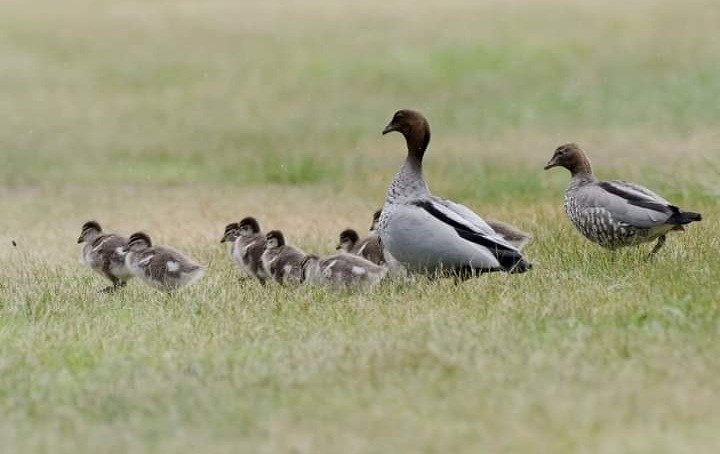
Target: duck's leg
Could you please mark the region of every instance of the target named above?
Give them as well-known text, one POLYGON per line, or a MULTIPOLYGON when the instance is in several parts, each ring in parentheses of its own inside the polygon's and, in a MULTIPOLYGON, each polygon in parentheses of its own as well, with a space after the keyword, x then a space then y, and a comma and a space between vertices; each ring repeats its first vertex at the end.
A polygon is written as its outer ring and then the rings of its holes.
POLYGON ((666 235, 661 235, 658 239, 656 244, 653 249, 647 257, 647 260, 651 258, 662 248, 666 241, 666 235))
POLYGON ((115 277, 110 275, 106 276, 111 280, 112 284, 112 285, 109 286, 102 289, 97 292, 101 293, 105 293, 107 294, 111 293, 125 285, 126 284, 115 277))

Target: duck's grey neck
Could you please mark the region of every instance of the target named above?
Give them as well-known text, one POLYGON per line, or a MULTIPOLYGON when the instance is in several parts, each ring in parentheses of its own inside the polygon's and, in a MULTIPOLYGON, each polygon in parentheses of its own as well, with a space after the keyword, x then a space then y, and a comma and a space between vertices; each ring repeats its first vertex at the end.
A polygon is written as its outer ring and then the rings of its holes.
POLYGON ((578 188, 585 185, 590 184, 596 181, 596 179, 592 173, 580 172, 573 174, 569 184, 568 189, 578 188))
POLYGON ((391 182, 387 197, 387 202, 394 203, 407 200, 412 200, 427 195, 429 191, 422 174, 422 165, 421 161, 409 154, 406 160, 391 182))

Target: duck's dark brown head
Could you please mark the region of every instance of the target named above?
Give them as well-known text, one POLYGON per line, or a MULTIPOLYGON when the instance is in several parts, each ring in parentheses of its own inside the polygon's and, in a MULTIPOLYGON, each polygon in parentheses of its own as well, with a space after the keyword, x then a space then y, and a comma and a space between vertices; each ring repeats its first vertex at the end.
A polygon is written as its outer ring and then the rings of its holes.
POLYGON ((419 112, 407 109, 403 109, 396 112, 391 120, 381 133, 384 135, 394 131, 400 132, 405 138, 407 143, 409 155, 421 160, 429 143, 431 134, 429 124, 426 118, 419 112))
POLYGON ((94 221, 88 221, 82 226, 81 233, 76 243, 81 243, 85 242, 90 235, 96 235, 102 232, 102 229, 98 222, 94 221))
POLYGON ((240 228, 238 223, 230 223, 225 227, 224 234, 219 243, 230 242, 234 242, 240 234, 240 228))
POLYGON ((141 251, 146 249, 152 247, 152 242, 150 236, 143 232, 136 232, 130 236, 127 245, 123 249, 125 252, 130 251, 141 251))
POLYGON ((592 170, 590 162, 583 150, 576 143, 569 143, 558 147, 549 161, 544 168, 546 170, 559 166, 568 169, 573 176, 580 174, 585 174, 592 175, 592 170))
POLYGON ((238 223, 241 234, 246 235, 256 234, 260 232, 260 226, 257 220, 253 217, 246 217, 238 223))
POLYGON ((382 211, 378 210, 374 212, 371 225, 369 230, 372 232, 376 231, 378 222, 380 218, 382 211))
POLYGON ((284 236, 282 232, 278 230, 272 230, 266 234, 266 242, 265 249, 271 249, 283 246, 285 245, 285 241, 284 236))
POLYGON ((351 229, 346 229, 340 233, 339 238, 339 242, 337 246, 336 245, 336 250, 342 250, 346 252, 350 252, 355 245, 359 239, 359 235, 355 230, 351 229))

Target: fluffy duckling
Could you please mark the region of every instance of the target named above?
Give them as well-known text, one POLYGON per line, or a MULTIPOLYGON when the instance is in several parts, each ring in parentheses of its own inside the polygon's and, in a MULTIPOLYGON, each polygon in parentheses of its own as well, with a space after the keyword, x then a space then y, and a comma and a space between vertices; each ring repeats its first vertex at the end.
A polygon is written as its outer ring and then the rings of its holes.
POLYGON ((463 279, 487 272, 500 271, 517 273, 529 270, 531 265, 523 256, 519 249, 497 233, 481 218, 467 207, 432 195, 423 177, 422 162, 430 140, 430 127, 425 117, 417 111, 401 110, 394 114, 393 118, 383 131, 383 135, 397 130, 404 136, 407 146, 407 158, 391 182, 378 224, 378 231, 384 248, 408 270, 432 275, 441 274, 463 279))
POLYGON ((383 210, 376 210, 373 214, 372 222, 369 231, 372 232, 376 233, 377 231, 377 227, 382 211, 383 210))
POLYGON ((238 267, 248 275, 257 279, 263 286, 268 276, 262 264, 262 255, 265 249, 265 236, 261 232, 258 221, 252 217, 246 217, 238 223, 232 223, 227 225, 221 243, 226 242, 232 242, 232 246, 230 250, 231 259, 235 262, 238 267))
POLYGON ((112 285, 101 290, 101 292, 108 293, 123 287, 133 275, 125 264, 125 254, 122 250, 127 242, 127 238, 111 233, 103 233, 101 226, 96 221, 88 221, 82 227, 81 234, 76 242, 83 243, 81 258, 82 262, 111 281, 112 285))
POLYGON ((387 273, 387 269, 359 256, 345 253, 341 253, 324 258, 313 255, 307 256, 303 267, 305 283, 319 285, 324 285, 334 288, 367 287, 375 285, 383 279, 387 273))
POLYGON ((179 252, 168 247, 160 246, 153 246, 151 239, 148 235, 142 232, 137 232, 132 235, 124 248, 126 265, 132 273, 149 286, 168 293, 177 290, 194 282, 202 277, 205 272, 205 268, 179 252))
POLYGON ((287 283, 302 283, 304 279, 303 272, 303 268, 306 258, 306 254, 299 249, 286 244, 284 236, 282 232, 278 230, 274 230, 267 233, 265 239, 265 249, 261 257, 263 267, 268 276, 280 284, 287 283))
POLYGON ((353 254, 364 258, 377 265, 385 265, 385 259, 381 242, 378 235, 372 231, 367 237, 360 239, 358 233, 352 229, 347 229, 340 233, 339 242, 335 248, 349 254, 353 254))
POLYGON ((703 219, 700 213, 683 211, 660 196, 646 188, 637 184, 618 180, 607 181, 599 180, 593 175, 591 164, 586 154, 578 145, 571 143, 557 147, 545 170, 558 166, 566 168, 571 173, 571 179, 566 191, 564 207, 567 215, 578 231, 591 241, 611 250, 658 240, 649 256, 656 254, 665 243, 667 233, 673 230, 684 230, 684 225, 703 219))
POLYGON ((491 219, 487 219, 487 224, 500 236, 519 250, 522 250, 531 239, 533 237, 529 234, 520 230, 514 226, 498 220, 491 219))

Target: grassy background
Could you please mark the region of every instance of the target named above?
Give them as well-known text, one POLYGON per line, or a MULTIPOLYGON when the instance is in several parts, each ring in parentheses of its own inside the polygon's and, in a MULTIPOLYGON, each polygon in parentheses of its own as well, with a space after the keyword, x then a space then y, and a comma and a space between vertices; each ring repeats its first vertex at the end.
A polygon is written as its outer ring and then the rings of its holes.
POLYGON ((0 373, 0 434, 5 452, 481 452, 679 452, 714 452, 720 442, 720 341, 719 228, 714 220, 720 212, 720 69, 719 10, 712 1, 573 2, 569 0, 345 2, 305 1, 9 1, 0 2, 0 373), (379 136, 394 111, 407 106, 426 112, 434 129, 426 176, 435 192, 471 206, 481 214, 507 220, 535 234, 527 254, 538 266, 523 276, 488 276, 456 287, 450 282, 389 283, 365 295, 240 284, 219 241, 224 225, 252 213, 268 228, 282 228, 293 243, 315 252, 329 252, 343 227, 365 229, 404 153, 401 136, 379 136), (706 220, 672 239, 653 263, 641 260, 648 247, 610 255, 580 239, 562 213, 562 194, 568 178, 564 172, 540 170, 558 144, 576 140, 588 150, 599 176, 639 180, 684 207, 703 212, 706 220), (104 298, 94 292, 105 283, 77 263, 79 226, 91 217, 124 234, 140 229, 210 265, 207 278, 171 299, 132 283, 125 292, 104 298))

